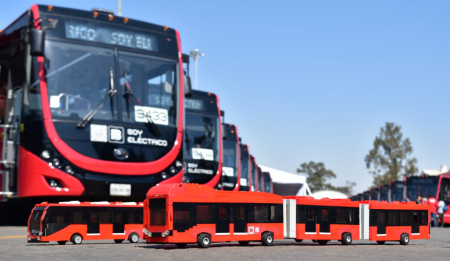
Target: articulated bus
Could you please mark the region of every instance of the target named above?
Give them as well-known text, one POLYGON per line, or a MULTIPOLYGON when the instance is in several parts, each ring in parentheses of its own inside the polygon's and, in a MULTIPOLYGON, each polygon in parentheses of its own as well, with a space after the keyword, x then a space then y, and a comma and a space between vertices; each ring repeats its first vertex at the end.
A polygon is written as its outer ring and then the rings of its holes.
POLYGON ((55 204, 45 202, 36 205, 32 211, 28 221, 28 243, 42 243, 54 241, 61 245, 65 244, 69 241, 75 244, 81 244, 83 240, 114 240, 115 243, 120 243, 127 239, 132 243, 137 243, 140 238, 143 238, 142 227, 143 229, 143 203, 138 203, 130 202, 126 203, 118 202, 87 202, 72 201, 68 202, 62 202, 55 204))
POLYGON ((257 171, 257 167, 255 158, 251 155, 250 154, 251 172, 251 182, 250 187, 251 185, 251 190, 249 191, 258 191, 258 186, 257 171))
POLYGON ((104 198, 110 200, 115 197, 143 198, 150 187, 157 184, 181 182, 183 175, 182 143, 183 139, 183 106, 184 102, 182 57, 179 33, 173 29, 99 11, 87 11, 43 5, 34 5, 0 33, 0 84, 3 92, 8 94, 2 117, 2 194, 12 197, 75 197, 104 198))
MULTIPOLYGON (((419 176, 413 176, 407 177, 405 182, 406 186, 406 195, 409 196, 411 201, 416 200, 417 196, 420 195, 425 198, 427 198, 431 195, 437 199, 441 198, 448 206, 450 203, 450 172, 436 176, 423 175, 419 176)), ((450 224, 450 211, 447 211, 444 215, 444 224, 450 224)))
POLYGON ((261 172, 263 173, 264 183, 264 190, 263 192, 273 193, 273 185, 270 173, 268 172, 261 172))
POLYGON ((385 201, 389 202, 389 184, 387 184, 379 186, 379 201, 385 201))
POLYGON ((391 181, 390 184, 390 195, 389 202, 400 201, 402 201, 405 197, 405 189, 404 182, 402 181, 391 181))
POLYGON ((262 171, 260 167, 258 165, 257 168, 257 175, 258 183, 258 187, 257 191, 262 192, 264 191, 264 179, 262 171))
POLYGON ((374 188, 370 189, 370 200, 380 201, 379 200, 379 188, 374 188))
POLYGON ((212 93, 194 90, 191 98, 186 98, 185 103, 186 118, 185 127, 184 162, 185 166, 184 183, 194 183, 203 184, 218 189, 222 189, 221 179, 222 173, 222 151, 223 151, 221 116, 218 96, 212 93))
POLYGON ((240 185, 239 190, 242 191, 251 191, 252 177, 252 176, 249 147, 247 145, 240 143, 240 153, 241 157, 240 166, 241 169, 240 174, 241 174, 240 181, 240 185))
POLYGON ((223 127, 222 134, 223 132, 223 156, 222 179, 222 184, 223 190, 239 191, 239 183, 241 176, 241 169, 240 164, 241 161, 239 139, 237 127, 235 125, 223 123, 222 125, 223 127))
POLYGON ((197 243, 200 248, 208 248, 212 242, 231 241, 237 241, 242 245, 248 245, 250 241, 258 241, 267 246, 273 245, 275 239, 283 239, 283 197, 267 193, 223 191, 214 190, 207 186, 195 184, 166 184, 156 186, 150 189, 144 204, 144 237, 147 243, 170 243, 182 248, 189 244, 197 243))

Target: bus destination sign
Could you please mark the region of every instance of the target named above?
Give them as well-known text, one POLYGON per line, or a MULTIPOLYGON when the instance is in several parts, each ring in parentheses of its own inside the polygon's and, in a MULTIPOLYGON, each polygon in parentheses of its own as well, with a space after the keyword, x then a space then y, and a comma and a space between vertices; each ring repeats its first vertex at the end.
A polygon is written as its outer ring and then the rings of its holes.
POLYGON ((107 44, 145 50, 157 52, 158 50, 157 37, 153 35, 139 33, 132 31, 119 30, 114 28, 100 26, 88 24, 76 23, 67 21, 65 24, 65 32, 66 38, 107 44))
POLYGON ((204 110, 204 105, 203 100, 199 99, 195 99, 187 98, 189 99, 185 99, 185 107, 186 109, 199 110, 204 110))

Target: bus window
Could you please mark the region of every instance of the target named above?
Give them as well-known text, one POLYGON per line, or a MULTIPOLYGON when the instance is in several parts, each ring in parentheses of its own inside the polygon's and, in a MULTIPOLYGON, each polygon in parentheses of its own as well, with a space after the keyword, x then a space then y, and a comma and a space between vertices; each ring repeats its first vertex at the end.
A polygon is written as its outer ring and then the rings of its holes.
POLYGON ((277 213, 276 206, 271 206, 271 216, 270 221, 272 222, 276 222, 277 220, 277 213))
POLYGON ((328 209, 322 209, 322 221, 328 221, 328 209))
POLYGON ((111 212, 100 212, 99 215, 100 224, 109 224, 113 223, 111 221, 111 212))
POLYGON ((304 223, 306 222, 305 218, 306 220, 306 207, 304 206, 298 206, 298 212, 297 223, 304 223))
POLYGON ((189 211, 184 211, 185 210, 181 211, 174 211, 174 222, 189 222, 189 211))
POLYGON ((219 206, 219 220, 226 220, 227 218, 227 214, 226 207, 224 206, 219 206))
POLYGON ((211 207, 208 205, 198 205, 197 208, 197 221, 204 223, 212 222, 212 218, 211 207))
POLYGON ((268 207, 265 205, 261 205, 263 206, 254 206, 255 220, 255 222, 268 222, 268 207))
POLYGON ((310 208, 308 208, 308 219, 309 221, 314 220, 314 209, 310 208))
POLYGON ((336 224, 337 223, 347 223, 346 220, 346 209, 341 208, 337 208, 336 224))
POLYGON ((93 224, 98 223, 98 213, 96 212, 91 212, 90 215, 90 223, 93 224))
POLYGON ((244 220, 245 218, 245 211, 243 206, 238 206, 237 208, 237 212, 236 219, 239 220, 244 220))
POLYGON ((400 225, 410 225, 410 212, 408 211, 401 211, 400 214, 400 225))
POLYGON ((388 211, 388 225, 391 226, 397 226, 398 224, 398 211, 388 211))
POLYGON ((421 225, 428 225, 428 215, 427 211, 421 211, 421 225))
POLYGON ((85 218, 83 218, 84 216, 84 212, 73 212, 72 224, 84 224, 83 219, 85 218))
POLYGON ((115 215, 115 223, 122 224, 123 222, 123 213, 121 212, 116 212, 115 215))

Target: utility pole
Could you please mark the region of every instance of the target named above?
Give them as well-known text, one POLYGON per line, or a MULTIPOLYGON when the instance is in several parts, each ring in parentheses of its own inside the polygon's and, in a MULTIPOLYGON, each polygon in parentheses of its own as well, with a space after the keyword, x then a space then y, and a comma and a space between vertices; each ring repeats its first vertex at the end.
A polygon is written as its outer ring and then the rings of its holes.
POLYGON ((118 16, 122 16, 122 0, 118 0, 118 16))
POLYGON ((205 55, 198 50, 200 49, 195 49, 194 51, 190 51, 190 56, 194 59, 195 65, 195 89, 198 90, 198 58, 199 56, 203 57, 205 55))

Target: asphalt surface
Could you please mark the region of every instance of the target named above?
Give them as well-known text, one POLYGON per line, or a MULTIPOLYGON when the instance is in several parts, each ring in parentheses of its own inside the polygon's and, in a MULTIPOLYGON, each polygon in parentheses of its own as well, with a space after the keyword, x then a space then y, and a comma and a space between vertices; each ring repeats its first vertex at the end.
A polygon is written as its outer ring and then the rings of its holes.
POLYGON ((305 241, 297 244, 294 240, 283 240, 275 241, 275 245, 270 247, 263 246, 258 242, 253 242, 246 246, 240 246, 235 242, 213 243, 209 249, 201 249, 194 245, 189 245, 184 249, 180 249, 173 245, 147 244, 143 241, 136 244, 127 243, 116 244, 110 241, 85 241, 80 245, 67 244, 63 246, 57 245, 55 241, 47 244, 27 244, 26 239, 26 227, 0 227, 0 261, 15 260, 120 260, 211 260, 217 261, 222 260, 323 260, 331 261, 344 260, 422 260, 426 261, 433 260, 450 260, 450 228, 432 228, 431 235, 431 240, 421 240, 411 241, 408 246, 403 246, 396 242, 387 242, 384 246, 365 240, 355 241, 349 246, 344 246, 334 240, 323 246, 317 244, 310 241, 305 241))

